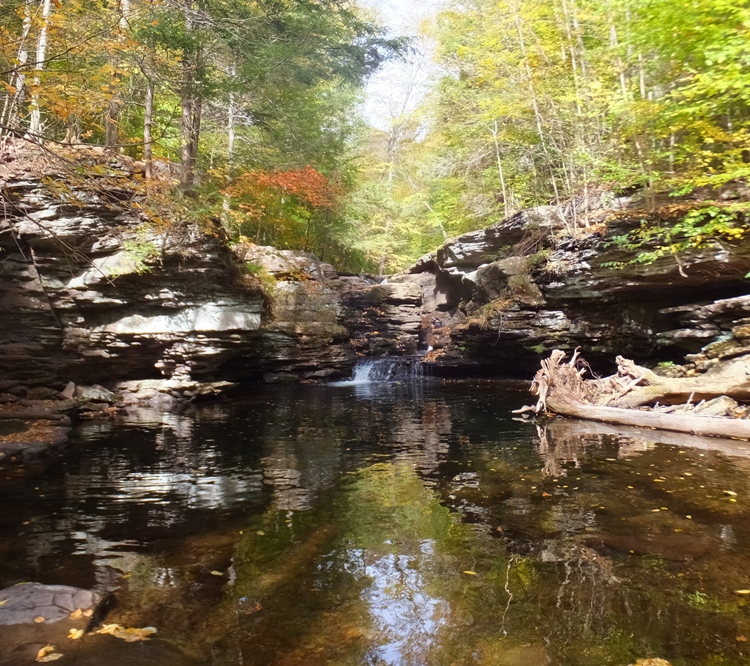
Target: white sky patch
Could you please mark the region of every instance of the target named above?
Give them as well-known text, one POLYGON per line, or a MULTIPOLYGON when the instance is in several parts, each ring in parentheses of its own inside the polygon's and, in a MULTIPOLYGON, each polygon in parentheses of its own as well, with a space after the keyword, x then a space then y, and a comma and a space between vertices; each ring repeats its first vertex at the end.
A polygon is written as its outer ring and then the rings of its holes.
POLYGON ((446 0, 359 0, 360 5, 374 12, 378 20, 389 29, 392 36, 410 36, 415 38, 413 45, 416 53, 408 55, 405 61, 396 61, 388 63, 370 79, 367 85, 364 106, 364 117, 369 124, 381 130, 387 130, 395 119, 413 111, 421 102, 431 86, 439 70, 432 60, 435 45, 431 40, 420 34, 420 29, 423 23, 435 17, 446 4, 446 0))

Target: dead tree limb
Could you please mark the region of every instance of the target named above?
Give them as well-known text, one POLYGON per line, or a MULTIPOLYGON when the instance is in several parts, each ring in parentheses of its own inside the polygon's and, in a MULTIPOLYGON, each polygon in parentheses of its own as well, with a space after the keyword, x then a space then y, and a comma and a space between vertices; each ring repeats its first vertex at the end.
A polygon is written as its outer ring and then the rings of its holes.
POLYGON ((705 417, 638 410, 632 408, 652 402, 675 402, 683 395, 682 402, 692 395, 699 400, 725 395, 739 399, 748 399, 750 395, 746 361, 738 361, 722 371, 693 378, 672 379, 661 377, 649 370, 636 365, 631 361, 618 357, 618 374, 606 379, 585 381, 582 376, 584 370, 578 368, 578 351, 564 364, 565 353, 555 349, 549 358, 544 360, 532 383, 531 392, 539 398, 534 410, 538 413, 548 411, 562 415, 602 422, 644 427, 707 436, 750 439, 750 421, 730 418, 705 417))

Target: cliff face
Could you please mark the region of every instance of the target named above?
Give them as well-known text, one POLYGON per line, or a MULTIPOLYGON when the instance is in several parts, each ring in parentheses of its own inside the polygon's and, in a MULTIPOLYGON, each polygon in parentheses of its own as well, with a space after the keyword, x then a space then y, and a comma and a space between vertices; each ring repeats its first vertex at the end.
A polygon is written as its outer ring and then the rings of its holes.
POLYGON ((132 179, 139 177, 131 161, 114 158, 98 181, 79 189, 55 177, 54 171, 41 178, 13 172, 3 183, 4 214, 0 228, 0 392, 19 385, 63 387, 70 379, 77 384, 99 384, 148 396, 192 396, 201 383, 261 379, 275 382, 292 376, 313 379, 347 375, 356 358, 341 322, 344 316, 340 292, 346 287, 332 269, 309 255, 278 252, 272 248, 240 248, 235 255, 215 234, 197 232, 191 225, 171 225, 168 232, 160 234, 140 208, 132 179), (260 278, 242 274, 249 260, 263 273, 260 278))
POLYGON ((571 213, 550 206, 521 212, 489 229, 460 236, 424 258, 397 280, 420 285, 424 292, 423 335, 433 350, 428 356, 438 373, 473 369, 529 375, 551 348, 573 349, 580 346, 586 358, 602 365, 619 353, 641 361, 678 360, 709 345, 715 357, 720 347, 728 353, 739 353, 749 341, 750 293, 750 238, 744 234, 731 242, 717 241, 648 263, 634 261, 639 254, 655 249, 653 240, 634 250, 620 239, 641 228, 643 220, 668 226, 685 217, 687 202, 666 204, 649 214, 638 197, 619 198, 603 196, 597 210, 584 228, 576 229, 571 213))

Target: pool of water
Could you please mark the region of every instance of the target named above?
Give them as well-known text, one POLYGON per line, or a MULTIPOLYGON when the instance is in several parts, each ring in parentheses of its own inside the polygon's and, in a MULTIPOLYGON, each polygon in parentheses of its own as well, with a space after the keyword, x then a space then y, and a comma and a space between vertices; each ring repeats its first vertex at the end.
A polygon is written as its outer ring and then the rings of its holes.
POLYGON ((237 400, 173 414, 139 411, 117 422, 86 423, 76 428, 75 443, 63 456, 32 468, 0 471, 0 588, 24 581, 66 584, 114 592, 118 602, 107 621, 130 627, 156 626, 158 639, 131 645, 110 637, 84 636, 59 664, 199 664, 234 665, 379 665, 621 666, 655 656, 677 665, 750 665, 750 597, 737 593, 750 588, 750 447, 743 444, 592 425, 557 419, 543 426, 513 420, 510 411, 529 401, 526 394, 500 382, 429 382, 272 388, 237 400))

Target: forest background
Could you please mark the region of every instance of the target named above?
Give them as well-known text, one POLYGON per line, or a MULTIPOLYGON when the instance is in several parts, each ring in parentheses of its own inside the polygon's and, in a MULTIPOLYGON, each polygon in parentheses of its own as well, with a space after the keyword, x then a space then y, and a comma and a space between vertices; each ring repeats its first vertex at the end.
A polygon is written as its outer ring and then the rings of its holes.
POLYGON ((220 222, 229 238, 314 252, 343 270, 383 273, 399 269, 452 236, 489 225, 525 207, 541 204, 563 205, 585 224, 587 206, 605 190, 625 191, 637 187, 680 194, 699 188, 718 188, 750 176, 750 1, 722 0, 453 0, 422 29, 434 42, 438 69, 430 93, 398 108, 377 128, 365 122, 362 105, 364 84, 385 61, 399 59, 413 67, 420 57, 413 42, 387 34, 371 14, 344 0, 0 0, 0 134, 49 146, 102 145, 145 162, 143 183, 154 217, 220 222))

